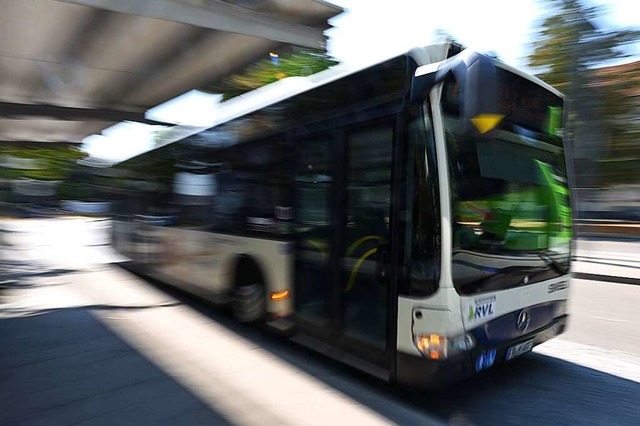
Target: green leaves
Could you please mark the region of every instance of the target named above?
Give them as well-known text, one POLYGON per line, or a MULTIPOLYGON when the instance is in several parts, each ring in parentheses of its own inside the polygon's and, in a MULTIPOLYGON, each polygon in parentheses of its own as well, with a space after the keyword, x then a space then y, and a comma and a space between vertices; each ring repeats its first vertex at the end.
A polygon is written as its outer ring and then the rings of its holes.
POLYGON ((77 160, 86 156, 78 147, 72 146, 46 146, 44 143, 42 147, 36 147, 32 146, 26 147, 13 146, 9 145, 4 146, 0 146, 0 157, 10 163, 16 163, 16 167, 0 167, 0 177, 9 178, 18 178, 22 177, 26 178, 44 180, 61 180, 67 177, 70 172, 75 166, 77 160), (17 163, 23 163, 19 159, 31 159, 34 167, 21 166, 17 163))
POLYGON ((625 52, 626 45, 640 41, 640 29, 603 30, 597 26, 594 19, 602 15, 601 8, 587 7, 579 0, 547 0, 549 15, 544 19, 532 44, 533 50, 528 59, 528 65, 538 72, 539 77, 565 93, 572 106, 569 125, 574 141, 574 154, 584 160, 576 170, 579 186, 603 186, 615 183, 640 180, 640 171, 617 162, 613 168, 608 160, 621 157, 640 158, 640 121, 631 115, 639 109, 633 90, 640 86, 640 62, 636 66, 618 68, 606 67, 611 61, 623 59, 628 56, 625 52))
POLYGON ((224 101, 274 82, 286 77, 312 75, 338 63, 325 54, 320 52, 307 49, 296 48, 293 52, 280 58, 277 64, 270 60, 266 59, 248 68, 245 72, 229 76, 214 84, 203 88, 206 92, 223 94, 224 101))

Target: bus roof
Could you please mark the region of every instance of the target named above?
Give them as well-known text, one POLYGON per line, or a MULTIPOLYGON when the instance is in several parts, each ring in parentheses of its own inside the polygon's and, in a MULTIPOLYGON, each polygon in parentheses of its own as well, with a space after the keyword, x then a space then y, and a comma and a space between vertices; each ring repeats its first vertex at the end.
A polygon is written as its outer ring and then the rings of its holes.
MULTIPOLYGON (((164 141, 150 150, 119 162, 123 162, 218 126, 293 97, 357 73, 385 62, 393 58, 386 59, 357 68, 342 68, 339 64, 318 73, 305 77, 288 77, 249 92, 239 95, 220 104, 220 113, 208 125, 199 127, 180 125, 174 126, 164 131, 164 141)), ((447 59, 451 48, 456 45, 448 41, 427 46, 414 48, 403 54, 412 58, 418 64, 417 76, 420 69, 436 67, 447 59)), ((530 80, 559 96, 563 95, 552 87, 541 80, 520 71, 514 68, 496 61, 497 65, 522 77, 530 80)), ((469 54, 471 50, 465 49, 460 54, 469 54)))
MULTIPOLYGON (((196 134, 213 128, 271 105, 357 73, 385 62, 393 58, 384 59, 358 68, 342 68, 339 64, 318 73, 305 77, 288 77, 249 92, 239 95, 220 104, 220 112, 217 117, 205 126, 193 126, 177 125, 165 130, 165 140, 150 150, 120 162, 123 162, 196 134)), ((412 58, 419 66, 435 62, 439 62, 445 59, 452 44, 451 42, 443 42, 415 48, 403 54, 412 58)))

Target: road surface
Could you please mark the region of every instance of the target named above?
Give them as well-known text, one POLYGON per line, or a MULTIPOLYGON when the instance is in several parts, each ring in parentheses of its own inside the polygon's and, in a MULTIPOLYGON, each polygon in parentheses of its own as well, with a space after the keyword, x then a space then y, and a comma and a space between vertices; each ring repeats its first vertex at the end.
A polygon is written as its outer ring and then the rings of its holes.
MULTIPOLYGON (((640 425, 640 285, 574 279, 570 327, 566 334, 535 349, 534 353, 441 392, 398 390, 288 342, 234 323, 221 313, 181 293, 148 282, 112 264, 120 259, 108 246, 108 222, 81 219, 3 220, 2 224, 0 312, 0 424, 237 424, 250 425, 359 424, 562 425, 640 425)), ((591 253, 606 258, 608 247, 619 257, 621 246, 587 245, 591 253)))

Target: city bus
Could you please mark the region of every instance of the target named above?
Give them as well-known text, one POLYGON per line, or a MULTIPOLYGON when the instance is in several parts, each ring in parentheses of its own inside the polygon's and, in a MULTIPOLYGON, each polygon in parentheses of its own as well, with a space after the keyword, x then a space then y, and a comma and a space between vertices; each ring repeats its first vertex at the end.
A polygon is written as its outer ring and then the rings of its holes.
POLYGON ((118 165, 114 184, 113 246, 130 260, 130 269, 227 307, 237 320, 261 325, 338 360, 395 383, 431 387, 444 386, 520 356, 566 330, 572 222, 563 129, 564 96, 549 85, 491 58, 449 42, 416 49, 357 71, 327 71, 318 75, 281 80, 277 91, 265 88, 248 108, 251 94, 237 100, 238 108, 211 127, 174 132, 175 140, 118 165))

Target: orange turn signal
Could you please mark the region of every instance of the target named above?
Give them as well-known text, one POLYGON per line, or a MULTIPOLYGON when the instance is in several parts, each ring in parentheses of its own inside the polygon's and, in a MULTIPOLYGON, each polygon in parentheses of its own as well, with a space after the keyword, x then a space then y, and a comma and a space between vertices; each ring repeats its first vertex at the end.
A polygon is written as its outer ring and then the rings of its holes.
POLYGON ((270 299, 276 301, 280 301, 285 300, 289 298, 289 292, 288 290, 284 290, 282 291, 276 292, 272 292, 270 296, 270 299))

